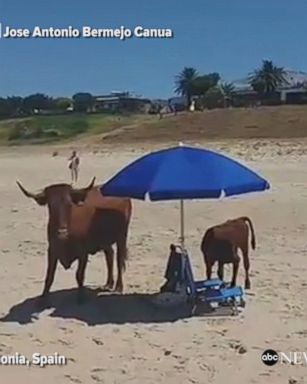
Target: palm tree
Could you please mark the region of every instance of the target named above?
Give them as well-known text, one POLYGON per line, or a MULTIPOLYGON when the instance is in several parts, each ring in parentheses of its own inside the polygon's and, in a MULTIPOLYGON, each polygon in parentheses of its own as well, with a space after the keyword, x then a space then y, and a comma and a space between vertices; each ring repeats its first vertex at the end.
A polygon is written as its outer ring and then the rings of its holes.
POLYGON ((220 84, 220 89, 224 97, 224 107, 228 107, 232 99, 233 94, 235 90, 235 87, 233 83, 230 83, 224 82, 220 84))
POLYGON ((268 94, 274 92, 278 86, 288 83, 286 79, 286 72, 283 67, 278 67, 274 65, 272 61, 267 60, 263 60, 262 67, 254 71, 249 77, 249 82, 255 91, 259 93, 264 93, 268 94))
POLYGON ((176 87, 174 92, 186 98, 188 107, 189 107, 191 103, 191 99, 193 95, 193 87, 195 80, 198 76, 197 70, 191 67, 186 67, 176 76, 175 83, 176 87))

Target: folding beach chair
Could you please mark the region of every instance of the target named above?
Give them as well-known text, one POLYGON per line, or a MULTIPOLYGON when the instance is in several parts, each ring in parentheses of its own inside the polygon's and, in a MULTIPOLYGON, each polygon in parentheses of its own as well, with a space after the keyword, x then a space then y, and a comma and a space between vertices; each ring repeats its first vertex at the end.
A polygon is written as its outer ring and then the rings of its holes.
POLYGON ((238 312, 238 307, 245 307, 244 294, 242 288, 238 286, 232 287, 219 279, 204 280, 195 282, 190 261, 187 251, 178 246, 171 245, 172 249, 167 265, 165 276, 167 281, 160 289, 161 292, 179 292, 184 288, 188 297, 188 300, 194 302, 194 309, 201 304, 204 304, 212 309, 221 306, 230 306, 236 315, 238 312))

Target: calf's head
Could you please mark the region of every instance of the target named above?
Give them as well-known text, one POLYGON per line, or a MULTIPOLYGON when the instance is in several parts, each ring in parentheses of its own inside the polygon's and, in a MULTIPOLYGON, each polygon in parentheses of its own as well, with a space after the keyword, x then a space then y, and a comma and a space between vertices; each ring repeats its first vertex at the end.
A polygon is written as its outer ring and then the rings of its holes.
POLYGON ((28 191, 22 186, 20 182, 17 182, 17 184, 26 197, 34 199, 39 206, 47 205, 49 210, 49 223, 51 224, 53 233, 58 239, 64 240, 68 238, 70 217, 73 204, 77 204, 84 201, 88 193, 93 188, 95 181, 94 177, 89 186, 79 189, 74 189, 70 184, 56 184, 48 186, 38 193, 32 193, 28 191))

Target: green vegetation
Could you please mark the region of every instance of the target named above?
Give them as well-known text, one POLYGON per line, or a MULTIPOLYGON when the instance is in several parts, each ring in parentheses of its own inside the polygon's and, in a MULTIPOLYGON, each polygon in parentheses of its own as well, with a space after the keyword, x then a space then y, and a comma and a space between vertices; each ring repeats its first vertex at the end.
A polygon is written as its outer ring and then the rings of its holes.
MULTIPOLYGON (((76 137, 85 138, 87 143, 94 146, 101 143, 103 137, 103 143, 109 144, 118 143, 125 143, 133 145, 137 142, 168 142, 214 140, 260 138, 302 138, 307 137, 307 110, 305 106, 289 106, 249 108, 227 108, 208 110, 201 112, 177 114, 177 116, 171 116, 160 119, 154 115, 133 115, 125 117, 112 116, 103 114, 92 115, 35 117, 24 119, 14 119, 0 121, 0 143, 4 145, 37 144, 62 142, 76 137), (25 126, 34 133, 31 137, 13 136, 25 126)), ((210 93, 214 94, 217 90, 211 90, 207 98, 206 102, 210 102, 210 93)))
POLYGON ((75 110, 78 112, 85 112, 89 109, 93 107, 94 103, 94 97, 89 93, 78 93, 73 96, 73 101, 75 110))
POLYGON ((121 127, 135 124, 152 118, 147 115, 139 115, 125 116, 98 114, 89 115, 83 114, 73 114, 71 115, 39 116, 28 117, 30 118, 4 120, 0 121, 0 142, 12 144, 29 143, 46 143, 69 139, 76 136, 84 134, 92 134, 105 133, 121 127))
MULTIPOLYGON (((185 67, 175 78, 175 93, 182 96, 185 102, 179 101, 175 108, 168 102, 168 106, 152 101, 130 97, 129 93, 118 96, 114 104, 109 102, 110 97, 96 97, 86 92, 78 92, 70 98, 63 97, 55 98, 38 93, 25 97, 13 96, 0 99, 0 143, 12 144, 33 143, 47 143, 66 140, 76 137, 87 135, 104 134, 120 128, 110 140, 120 140, 123 134, 126 140, 129 135, 134 141, 140 138, 147 139, 175 137, 188 134, 197 136, 202 132, 208 133, 201 125, 215 127, 212 133, 217 136, 225 134, 223 127, 229 127, 232 123, 241 128, 239 137, 251 133, 250 127, 261 127, 257 134, 267 138, 264 129, 277 131, 271 125, 275 118, 274 112, 270 118, 266 119, 269 114, 266 109, 260 113, 258 108, 247 112, 241 111, 230 111, 228 107, 272 105, 278 105, 283 104, 277 89, 287 84, 287 74, 283 67, 276 66, 271 60, 264 60, 259 68, 255 69, 249 76, 248 80, 251 87, 251 95, 241 94, 237 91, 232 83, 223 82, 219 73, 214 72, 206 74, 202 74, 192 67, 185 67), (182 111, 189 108, 193 99, 196 111, 203 111, 204 121, 200 115, 178 115, 163 120, 163 110, 175 112, 182 111), (246 118, 245 128, 241 126, 242 122, 246 118), (217 127, 218 121, 223 123, 217 127), (185 127, 180 126, 184 123, 185 127)), ((289 127, 294 120, 300 129, 288 134, 295 135, 305 135, 301 121, 307 124, 305 109, 298 109, 301 119, 291 117, 291 113, 286 108, 283 113, 285 120, 275 122, 283 127, 286 120, 289 127)), ((307 102, 307 91, 300 99, 300 103, 307 102)), ((304 84, 300 84, 302 94, 304 94, 304 84)))
POLYGON ((220 75, 217 73, 212 73, 204 75, 199 75, 196 69, 187 67, 186 67, 176 76, 175 83, 175 92, 180 95, 186 98, 187 107, 191 104, 191 100, 194 96, 198 96, 201 100, 211 88, 216 88, 220 79, 220 75))
POLYGON ((283 84, 287 84, 285 77, 286 73, 283 67, 278 67, 272 63, 274 62, 267 60, 263 60, 262 67, 254 71, 250 76, 249 81, 252 86, 254 90, 260 94, 269 94, 274 92, 278 86, 283 84))
MULTIPOLYGON (((192 67, 185 67, 175 78, 175 92, 185 98, 187 107, 191 104, 192 99, 196 98, 197 104, 197 109, 201 110, 231 106, 235 89, 232 83, 221 82, 221 76, 217 73, 211 73, 203 75, 199 75, 198 71, 192 67)), ((259 100, 268 100, 273 97, 278 87, 283 85, 287 85, 286 72, 283 67, 279 67, 269 60, 263 60, 261 67, 253 71, 249 76, 248 82, 252 88, 258 95, 259 100)))

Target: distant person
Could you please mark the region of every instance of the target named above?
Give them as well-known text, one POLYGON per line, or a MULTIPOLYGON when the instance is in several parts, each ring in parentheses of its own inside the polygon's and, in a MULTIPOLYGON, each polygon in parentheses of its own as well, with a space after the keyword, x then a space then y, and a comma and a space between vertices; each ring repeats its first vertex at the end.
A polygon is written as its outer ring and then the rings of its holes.
POLYGON ((190 112, 194 112, 195 110, 195 102, 193 99, 190 106, 190 112))
POLYGON ((73 183, 78 181, 79 168, 80 164, 80 159, 76 151, 73 151, 72 154, 68 160, 69 160, 69 168, 71 172, 71 176, 72 182, 73 183))
POLYGON ((163 117, 163 109, 161 105, 159 105, 158 108, 159 119, 162 119, 163 117))

